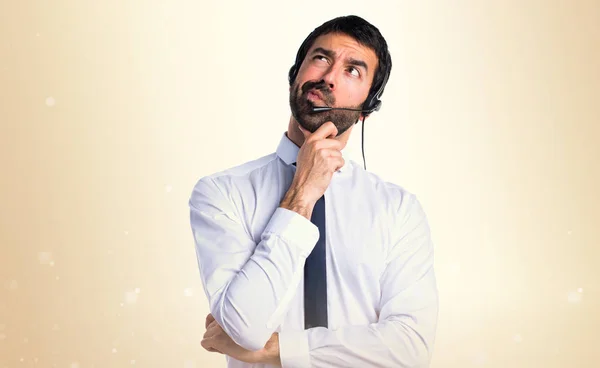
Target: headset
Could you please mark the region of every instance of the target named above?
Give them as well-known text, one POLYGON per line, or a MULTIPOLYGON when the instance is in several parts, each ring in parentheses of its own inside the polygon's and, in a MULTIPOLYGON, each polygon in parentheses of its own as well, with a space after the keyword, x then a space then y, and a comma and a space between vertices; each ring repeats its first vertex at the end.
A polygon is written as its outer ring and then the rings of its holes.
MULTIPOLYGON (((364 152, 364 118, 372 113, 372 112, 380 110, 382 102, 381 102, 380 97, 383 92, 389 78, 390 70, 388 69, 384 76, 381 86, 374 92, 370 92, 365 101, 361 109, 348 108, 323 106, 324 107, 313 107, 312 112, 321 112, 333 110, 337 110, 358 111, 364 113, 362 128, 361 142, 364 167, 366 171, 366 162, 364 152)), ((296 77, 303 60, 303 58, 301 54, 302 48, 298 50, 298 51, 294 65, 289 69, 288 79, 290 86, 294 83, 296 77)), ((357 124, 359 120, 354 124, 357 124)))
MULTIPOLYGON (((362 109, 343 108, 325 107, 314 107, 312 112, 320 112, 339 109, 340 110, 359 111, 365 113, 366 116, 380 109, 382 104, 380 97, 383 92, 390 75, 389 70, 385 74, 380 87, 375 92, 371 92, 367 97, 364 103, 362 109)), ((290 86, 292 85, 296 77, 303 60, 301 60, 301 50, 299 50, 294 65, 290 69, 288 78, 290 86)))

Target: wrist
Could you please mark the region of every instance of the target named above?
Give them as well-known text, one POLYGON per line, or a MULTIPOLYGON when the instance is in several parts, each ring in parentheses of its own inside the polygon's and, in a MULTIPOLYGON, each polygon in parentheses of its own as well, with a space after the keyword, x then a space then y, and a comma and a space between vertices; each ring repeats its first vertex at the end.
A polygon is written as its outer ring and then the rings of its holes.
POLYGON ((290 188, 280 203, 280 207, 296 212, 310 220, 315 203, 313 203, 305 198, 301 191, 294 188, 290 188))
POLYGON ((279 344, 279 334, 274 332, 272 336, 269 340, 265 346, 262 351, 262 355, 260 361, 262 363, 268 364, 280 367, 282 366, 281 364, 279 344))

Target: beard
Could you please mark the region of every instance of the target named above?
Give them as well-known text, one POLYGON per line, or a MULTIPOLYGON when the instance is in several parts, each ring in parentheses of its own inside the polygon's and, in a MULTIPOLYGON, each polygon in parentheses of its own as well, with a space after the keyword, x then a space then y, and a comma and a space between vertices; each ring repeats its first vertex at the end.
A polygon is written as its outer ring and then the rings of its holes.
MULTIPOLYGON (((329 121, 333 122, 338 131, 337 136, 342 134, 358 121, 361 113, 360 111, 332 110, 321 112, 312 112, 312 107, 318 106, 308 99, 308 93, 312 90, 319 90, 322 94, 325 105, 331 107, 335 104, 335 99, 333 95, 325 82, 322 80, 318 82, 307 81, 301 88, 299 84, 294 82, 290 91, 289 101, 292 115, 297 122, 305 129, 313 134, 320 126, 329 121)), ((360 109, 361 105, 356 106, 351 106, 348 108, 360 109)))

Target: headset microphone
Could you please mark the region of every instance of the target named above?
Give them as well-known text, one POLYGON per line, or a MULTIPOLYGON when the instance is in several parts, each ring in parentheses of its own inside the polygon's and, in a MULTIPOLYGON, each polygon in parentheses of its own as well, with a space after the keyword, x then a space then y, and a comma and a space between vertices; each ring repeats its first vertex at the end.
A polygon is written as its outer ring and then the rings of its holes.
POLYGON ((370 110, 357 109, 347 108, 342 108, 330 107, 324 106, 326 107, 322 107, 318 106, 320 107, 314 107, 312 108, 312 112, 323 112, 333 110, 342 110, 353 111, 366 112, 370 112, 370 110))

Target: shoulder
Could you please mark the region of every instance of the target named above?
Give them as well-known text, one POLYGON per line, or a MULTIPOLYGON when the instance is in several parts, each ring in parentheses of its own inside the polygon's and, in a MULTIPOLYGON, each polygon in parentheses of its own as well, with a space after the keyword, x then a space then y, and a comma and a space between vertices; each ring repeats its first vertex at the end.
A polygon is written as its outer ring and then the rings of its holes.
POLYGON ((397 182, 391 181, 385 178, 381 175, 373 172, 364 170, 364 168, 356 162, 352 161, 353 170, 355 175, 361 178, 360 181, 365 181, 369 189, 379 196, 383 196, 383 200, 391 206, 398 208, 408 206, 412 202, 416 201, 416 194, 397 182))
POLYGON ((419 222, 426 220, 424 210, 420 200, 415 192, 409 190, 403 185, 384 178, 380 175, 366 170, 358 164, 353 162, 355 173, 366 181, 372 195, 382 204, 384 212, 391 221, 391 225, 397 228, 399 225, 415 221, 419 222))
POLYGON ((256 159, 207 175, 201 176, 196 182, 193 188, 190 199, 192 205, 198 197, 209 195, 222 195, 226 196, 232 189, 236 188, 240 181, 247 181, 247 178, 260 172, 275 161, 279 159, 275 152, 256 159))

